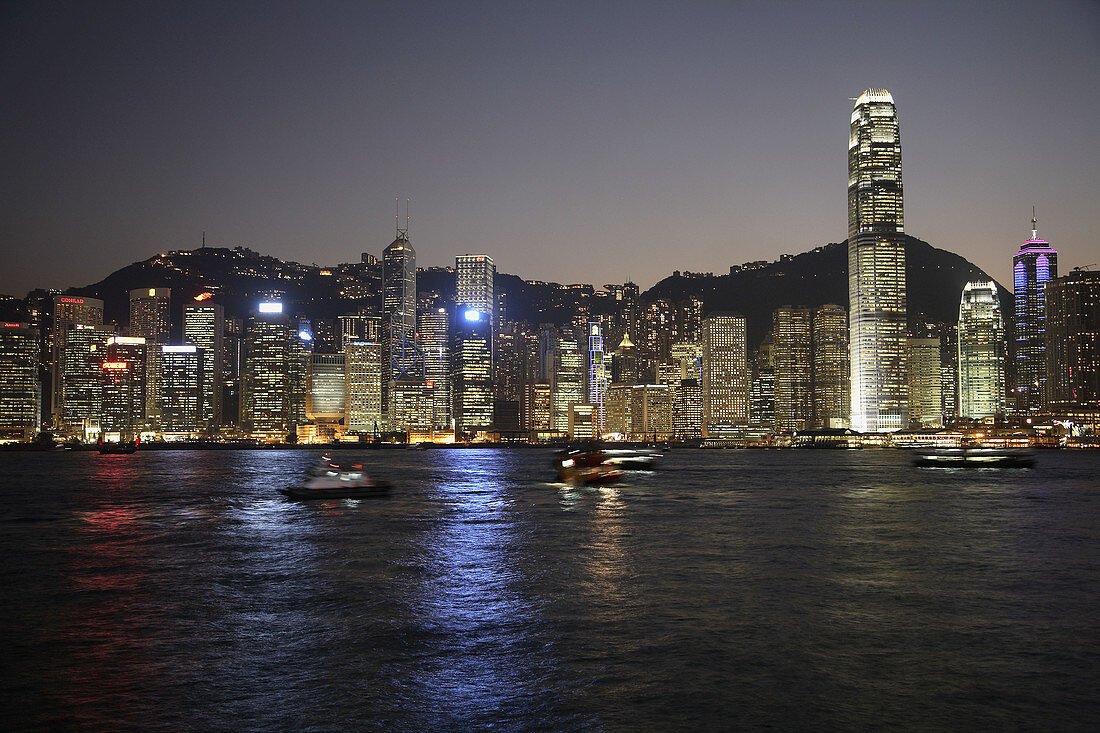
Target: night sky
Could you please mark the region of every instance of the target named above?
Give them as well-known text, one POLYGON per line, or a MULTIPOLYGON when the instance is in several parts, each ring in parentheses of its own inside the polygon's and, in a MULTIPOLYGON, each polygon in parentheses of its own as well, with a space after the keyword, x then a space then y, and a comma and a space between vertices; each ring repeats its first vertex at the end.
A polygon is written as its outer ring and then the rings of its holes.
POLYGON ((1060 251, 1060 270, 1100 262, 1100 83, 1100 2, 842 3, 778 2, 556 3, 274 3, 38 2, 0 5, 0 83, 3 89, 0 292, 23 296, 30 288, 81 286, 162 250, 197 248, 204 229, 210 246, 246 246, 278 257, 322 264, 357 261, 361 252, 379 253, 394 237, 394 196, 412 199, 410 236, 421 266, 451 265, 459 252, 489 253, 501 271, 532 279, 601 284, 632 279, 645 289, 675 269, 726 273, 731 264, 795 253, 846 237, 847 138, 852 99, 869 86, 889 88, 898 104, 902 138, 907 233, 968 258, 1008 285, 1012 255, 1030 234, 1031 206, 1038 206, 1040 235, 1060 251))

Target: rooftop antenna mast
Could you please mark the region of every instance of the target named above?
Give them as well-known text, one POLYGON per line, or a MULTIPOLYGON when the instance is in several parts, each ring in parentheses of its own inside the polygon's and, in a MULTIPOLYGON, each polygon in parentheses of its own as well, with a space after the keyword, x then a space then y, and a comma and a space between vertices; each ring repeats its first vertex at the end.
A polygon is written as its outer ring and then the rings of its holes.
POLYGON ((202 244, 200 248, 205 249, 206 245, 205 242, 206 238, 206 234, 204 229, 202 232, 202 244))
POLYGON ((1032 240, 1038 239, 1037 232, 1037 221, 1035 209, 1035 206, 1033 205, 1032 227, 1032 240))
POLYGON ((399 197, 395 197, 395 223, 397 239, 402 240, 400 239, 408 240, 408 198, 406 204, 406 226, 403 230, 400 226, 399 215, 399 197))

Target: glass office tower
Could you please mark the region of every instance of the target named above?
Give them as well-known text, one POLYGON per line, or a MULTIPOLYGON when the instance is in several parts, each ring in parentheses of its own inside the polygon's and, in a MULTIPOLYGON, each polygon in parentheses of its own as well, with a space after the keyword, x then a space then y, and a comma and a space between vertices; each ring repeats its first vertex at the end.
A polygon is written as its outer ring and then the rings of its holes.
POLYGON ((851 427, 862 432, 881 432, 897 430, 907 425, 907 373, 905 361, 906 327, 906 292, 900 135, 896 110, 891 93, 882 89, 868 89, 857 98, 851 118, 849 149, 848 221, 848 249, 850 316, 851 427))
POLYGON ((997 288, 995 282, 968 282, 964 287, 961 299, 958 326, 959 417, 978 419, 993 418, 1005 410, 1005 379, 1004 375, 1005 347, 1004 330, 997 288))

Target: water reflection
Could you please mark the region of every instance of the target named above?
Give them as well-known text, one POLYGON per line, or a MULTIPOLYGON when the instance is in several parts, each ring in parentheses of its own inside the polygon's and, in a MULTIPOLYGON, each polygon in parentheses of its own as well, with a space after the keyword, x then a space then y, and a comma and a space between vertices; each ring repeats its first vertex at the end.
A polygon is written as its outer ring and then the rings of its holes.
POLYGON ((524 694, 536 694, 532 670, 539 665, 538 612, 519 590, 530 584, 515 554, 520 538, 514 511, 516 482, 497 451, 436 451, 436 469, 442 469, 432 488, 443 505, 428 536, 423 537, 426 569, 416 609, 417 621, 431 638, 429 654, 419 660, 416 681, 442 725, 462 721, 469 725, 519 714, 524 694))

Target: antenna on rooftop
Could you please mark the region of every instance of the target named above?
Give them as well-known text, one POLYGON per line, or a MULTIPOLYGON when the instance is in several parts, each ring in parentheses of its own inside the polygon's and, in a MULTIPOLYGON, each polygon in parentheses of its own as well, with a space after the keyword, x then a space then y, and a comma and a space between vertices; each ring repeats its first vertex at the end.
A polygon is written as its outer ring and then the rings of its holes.
POLYGON ((395 197, 395 218, 396 238, 399 240, 408 240, 408 222, 409 218, 408 213, 408 198, 406 201, 406 226, 403 230, 400 226, 399 213, 399 197, 395 197))
POLYGON ((1036 215, 1035 206, 1033 205, 1032 228, 1032 240, 1038 239, 1037 232, 1037 220, 1036 215))

